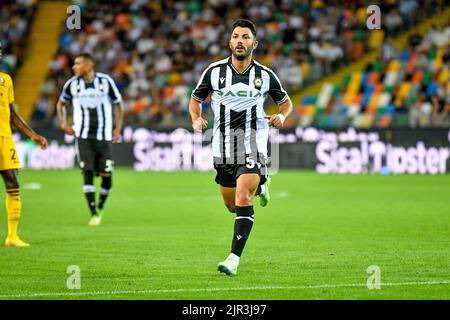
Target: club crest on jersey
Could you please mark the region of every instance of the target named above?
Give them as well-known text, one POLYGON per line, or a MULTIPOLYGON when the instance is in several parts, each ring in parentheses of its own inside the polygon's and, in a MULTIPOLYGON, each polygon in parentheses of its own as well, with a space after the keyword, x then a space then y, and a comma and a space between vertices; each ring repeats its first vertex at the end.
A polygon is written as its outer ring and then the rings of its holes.
POLYGON ((260 77, 256 77, 254 80, 254 85, 256 89, 261 89, 262 85, 263 85, 263 81, 260 77))
POLYGON ((5 84, 5 79, 0 77, 0 85, 4 86, 5 84))

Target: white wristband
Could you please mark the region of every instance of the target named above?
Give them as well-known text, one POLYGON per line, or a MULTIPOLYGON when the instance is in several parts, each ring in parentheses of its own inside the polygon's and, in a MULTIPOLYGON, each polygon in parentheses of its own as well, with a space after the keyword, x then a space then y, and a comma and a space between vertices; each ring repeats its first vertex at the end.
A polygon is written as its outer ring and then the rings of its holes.
POLYGON ((198 120, 197 118, 194 122, 193 120, 193 127, 195 132, 200 132, 201 134, 202 130, 202 126, 198 120))
POLYGON ((277 114, 282 124, 284 124, 284 122, 286 118, 283 114, 279 113, 280 114, 277 114))

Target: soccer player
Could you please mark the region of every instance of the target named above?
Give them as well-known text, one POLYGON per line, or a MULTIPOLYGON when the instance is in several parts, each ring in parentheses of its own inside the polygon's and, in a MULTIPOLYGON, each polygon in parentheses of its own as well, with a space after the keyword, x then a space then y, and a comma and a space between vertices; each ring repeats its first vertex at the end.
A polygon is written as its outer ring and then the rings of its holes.
MULTIPOLYGON (((219 185, 224 202, 229 211, 236 214, 230 255, 223 261, 218 264, 218 270, 228 275, 236 275, 241 255, 252 228, 254 220, 254 212, 253 203, 255 194, 259 192, 263 195, 268 193, 266 182, 267 178, 267 149, 269 126, 280 128, 292 110, 292 102, 273 71, 253 60, 253 50, 257 47, 256 28, 251 21, 240 19, 233 24, 229 46, 232 53, 231 57, 211 64, 203 73, 191 96, 189 108, 194 130, 199 131, 206 128, 208 123, 201 115, 201 102, 211 94, 211 106, 214 112, 213 145, 214 166, 217 172, 215 180, 219 185), (267 94, 279 105, 279 113, 266 117, 263 107, 264 101, 267 94)), ((266 205, 267 201, 260 204, 266 205)))
MULTIPOLYGON (((0 72, 0 173, 4 181, 6 190, 6 205, 8 220, 8 234, 5 242, 5 246, 18 247, 28 247, 29 244, 21 240, 18 235, 18 226, 21 213, 21 202, 18 175, 18 171, 21 167, 12 136, 11 123, 25 135, 34 141, 44 150, 48 145, 47 139, 35 133, 16 111, 16 107, 14 101, 14 93, 12 80, 8 74, 0 72)), ((2 63, 2 45, 0 42, 0 67, 2 63)))
POLYGON ((73 68, 75 76, 68 80, 65 84, 57 104, 57 112, 62 130, 69 135, 75 135, 80 167, 82 171, 84 179, 83 189, 91 215, 89 226, 97 226, 101 224, 105 202, 111 191, 113 166, 112 151, 112 144, 119 141, 122 125, 123 109, 122 98, 112 78, 106 74, 95 71, 95 62, 93 56, 87 53, 81 53, 75 57, 73 68), (96 204, 94 176, 101 176, 102 180, 99 194, 98 207, 96 204), (70 103, 73 107, 72 126, 66 114, 70 103))

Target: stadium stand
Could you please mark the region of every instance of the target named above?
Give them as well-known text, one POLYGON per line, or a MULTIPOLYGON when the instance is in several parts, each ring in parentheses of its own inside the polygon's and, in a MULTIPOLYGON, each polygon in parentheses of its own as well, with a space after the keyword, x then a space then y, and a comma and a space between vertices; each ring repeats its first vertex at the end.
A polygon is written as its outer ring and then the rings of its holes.
MULTIPOLYGON (((372 48, 380 44, 382 39, 379 33, 368 32, 366 26, 366 1, 353 1, 343 5, 335 1, 312 1, 310 5, 291 1, 198 1, 189 3, 169 1, 143 1, 121 4, 103 1, 99 1, 94 4, 89 2, 84 5, 82 18, 86 32, 81 33, 68 31, 61 35, 59 52, 50 65, 50 75, 46 83, 47 88, 60 88, 64 80, 71 75, 70 62, 74 54, 81 51, 92 51, 99 62, 98 70, 112 73, 125 98, 127 122, 156 126, 188 125, 187 106, 190 93, 205 66, 213 61, 229 55, 227 28, 235 18, 244 16, 256 21, 260 46, 256 53, 257 59, 275 70, 289 92, 293 92, 330 74, 341 66, 357 60, 372 48)), ((392 35, 407 24, 407 18, 399 13, 390 25, 392 35)), ((417 5, 403 10, 404 14, 417 12, 417 5)), ((382 10, 391 10, 391 5, 385 5, 382 10)), ((58 90, 49 93, 52 98, 58 90)))
MULTIPOLYGON (((40 95, 41 85, 45 80, 48 70, 47 64, 54 54, 57 49, 57 42, 63 26, 62 22, 67 16, 66 11, 71 2, 59 1, 40 1, 22 0, 20 1, 6 1, 1 4, 2 8, 1 13, 5 18, 2 17, 2 30, 7 31, 3 39, 7 43, 13 40, 19 50, 13 51, 12 60, 17 59, 20 63, 20 67, 13 70, 15 98, 21 114, 26 120, 30 120, 35 105, 40 95), (25 21, 27 19, 26 28, 25 21)), ((44 125, 44 123, 39 122, 32 125, 44 125)), ((5 67, 6 72, 12 71, 5 67)))
MULTIPOLYGON (((48 64, 48 74, 42 84, 33 115, 35 125, 52 125, 53 106, 64 81, 72 75, 71 62, 74 55, 82 51, 92 52, 98 61, 97 70, 112 74, 124 97, 127 122, 157 127, 188 126, 187 106, 190 93, 205 66, 212 62, 228 55, 228 28, 232 21, 240 17, 247 17, 257 23, 260 45, 256 53, 256 59, 274 69, 290 94, 294 94, 328 76, 332 76, 344 66, 358 62, 381 47, 386 58, 397 54, 384 39, 398 36, 406 29, 438 12, 446 5, 445 1, 394 0, 374 2, 380 6, 383 16, 383 29, 371 31, 366 28, 367 6, 374 1, 348 1, 344 4, 338 1, 239 1, 235 0, 182 2, 174 1, 91 1, 72 1, 82 8, 82 30, 64 30, 59 39, 59 50, 48 64)), ((366 122, 360 119, 360 112, 353 123, 343 116, 329 116, 324 105, 315 105, 315 101, 325 103, 331 89, 335 110, 339 99, 339 93, 344 87, 326 85, 318 100, 318 94, 305 96, 300 100, 293 100, 296 106, 300 105, 297 114, 285 124, 292 126, 298 124, 314 124, 328 127, 379 123, 378 119, 364 118, 366 122)), ((358 75, 350 74, 344 80, 352 83, 351 90, 358 90, 366 86, 355 86, 358 75)), ((386 125, 397 124, 396 121, 383 120, 386 125)), ((383 66, 378 72, 378 77, 382 77, 383 66)))
POLYGON ((338 84, 324 83, 318 95, 304 95, 300 106, 297 110, 297 121, 300 126, 314 126, 324 128, 339 128, 351 126, 358 128, 417 127, 449 127, 450 123, 449 115, 450 107, 449 73, 450 67, 450 22, 446 26, 440 27, 433 25, 423 36, 415 30, 410 36, 406 47, 400 50, 396 50, 388 37, 383 43, 379 58, 362 70, 356 70, 344 75, 338 84))
POLYGON ((14 75, 18 67, 20 67, 23 62, 25 53, 26 37, 29 30, 30 23, 35 11, 35 5, 34 1, 0 1, 0 40, 3 46, 3 65, 0 66, 2 70, 10 74, 14 75))

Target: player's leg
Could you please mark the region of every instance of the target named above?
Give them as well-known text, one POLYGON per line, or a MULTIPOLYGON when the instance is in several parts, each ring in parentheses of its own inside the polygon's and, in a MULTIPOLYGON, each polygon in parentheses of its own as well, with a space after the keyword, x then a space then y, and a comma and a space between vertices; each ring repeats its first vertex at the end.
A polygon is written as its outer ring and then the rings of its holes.
POLYGON ((18 176, 18 169, 10 169, 6 170, 0 171, 5 184, 6 192, 6 206, 8 218, 8 232, 7 237, 5 243, 6 246, 25 247, 29 247, 29 244, 22 241, 17 234, 21 211, 21 202, 19 185, 18 176))
POLYGON ((235 192, 236 188, 234 187, 228 187, 220 186, 220 190, 224 201, 224 203, 227 208, 231 213, 235 213, 235 192))
POLYGON ((234 231, 231 249, 231 252, 227 259, 218 265, 218 270, 227 274, 228 275, 235 275, 239 264, 239 261, 252 228, 254 219, 253 201, 255 193, 261 179, 259 174, 255 173, 246 173, 238 175, 235 193, 235 209, 236 215, 234 227, 234 231))
POLYGON ((254 195, 260 181, 260 175, 253 173, 246 173, 239 176, 237 180, 236 195, 236 218, 234 228, 234 234, 231 252, 240 258, 252 228, 254 219, 254 211, 253 207, 254 195))
POLYGON ((92 170, 82 170, 83 178, 83 190, 89 209, 92 216, 96 214, 97 213, 96 208, 95 194, 94 177, 94 171, 92 170))
POLYGON ((266 182, 263 184, 259 186, 258 185, 257 191, 255 194, 255 196, 259 196, 259 202, 262 207, 266 207, 270 201, 270 191, 271 177, 269 176, 267 176, 266 182))
POLYGON ((264 155, 261 155, 260 158, 261 159, 258 165, 260 169, 261 180, 260 184, 257 189, 255 196, 259 196, 259 201, 261 206, 263 207, 267 206, 270 201, 270 193, 269 191, 271 182, 271 178, 268 173, 270 173, 268 171, 267 162, 264 155))
POLYGON ((94 181, 95 159, 95 155, 91 145, 90 141, 85 139, 78 139, 77 144, 79 160, 79 164, 82 171, 83 179, 83 191, 92 217, 98 212, 96 211, 95 190, 94 181))
MULTIPOLYGON (((215 179, 216 183, 220 185, 220 189, 225 205, 230 212, 235 213, 235 200, 236 196, 235 192, 236 188, 236 180, 234 174, 234 166, 224 165, 223 164, 217 165, 215 164, 214 166, 217 172, 216 178, 215 179)), ((228 257, 225 261, 218 263, 218 270, 225 273, 230 274, 234 274, 236 273, 233 262, 228 257)))
POLYGON ((112 174, 113 170, 112 149, 112 143, 107 141, 103 141, 101 142, 97 142, 98 164, 97 166, 98 168, 99 174, 102 178, 100 189, 100 193, 99 197, 98 208, 100 211, 103 210, 106 201, 112 189, 112 174))
POLYGON ((110 173, 99 173, 102 178, 99 195, 98 208, 99 210, 103 210, 106 201, 111 191, 112 187, 112 174, 110 173))
POLYGON ((5 184, 6 192, 6 204, 8 220, 8 234, 5 243, 6 246, 10 246, 25 247, 30 245, 22 241, 21 241, 17 233, 21 211, 21 202, 18 175, 18 171, 21 167, 20 161, 17 155, 13 139, 10 137, 0 137, 0 172, 5 184))
POLYGON ((220 185, 220 191, 223 197, 224 203, 227 208, 229 212, 234 213, 235 211, 235 196, 236 180, 234 174, 233 166, 225 165, 221 164, 219 165, 215 164, 214 167, 217 172, 215 179, 215 182, 220 185))

